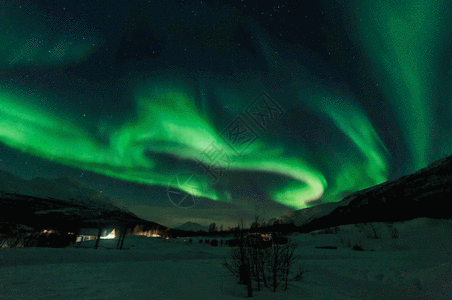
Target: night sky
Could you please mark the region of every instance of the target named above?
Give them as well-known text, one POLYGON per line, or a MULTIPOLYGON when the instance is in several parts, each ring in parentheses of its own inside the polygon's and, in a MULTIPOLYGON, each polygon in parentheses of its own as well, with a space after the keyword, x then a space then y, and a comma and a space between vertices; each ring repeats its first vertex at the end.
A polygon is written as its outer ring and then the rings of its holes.
POLYGON ((26 179, 68 177, 119 201, 140 217, 169 226, 175 226, 187 221, 231 225, 241 218, 251 220, 256 212, 268 219, 294 210, 339 200, 351 193, 413 172, 440 158, 452 154, 452 2, 447 0, 365 1, 303 1, 298 6, 292 1, 172 1, 7 1, 0 1, 0 168, 26 179))

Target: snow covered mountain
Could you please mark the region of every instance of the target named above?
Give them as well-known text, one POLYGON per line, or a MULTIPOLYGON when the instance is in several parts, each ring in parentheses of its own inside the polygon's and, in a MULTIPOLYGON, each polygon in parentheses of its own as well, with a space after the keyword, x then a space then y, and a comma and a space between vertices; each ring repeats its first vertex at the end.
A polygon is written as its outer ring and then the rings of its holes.
POLYGON ((202 230, 202 231, 208 231, 208 227, 207 226, 203 226, 197 223, 191 222, 189 221, 173 229, 188 231, 194 231, 194 232, 202 230))
POLYGON ((309 231, 341 225, 371 222, 390 222, 410 220, 421 217, 434 218, 452 218, 452 213, 449 207, 452 196, 452 155, 440 160, 417 172, 355 193, 336 203, 321 204, 318 209, 314 207, 305 212, 301 211, 295 212, 292 217, 295 223, 302 225, 303 230, 309 231))
POLYGON ((342 205, 346 204, 342 202, 335 202, 333 203, 329 203, 321 204, 316 206, 295 211, 290 214, 290 215, 282 217, 281 218, 282 223, 289 224, 293 222, 296 226, 301 226, 306 224, 313 220, 327 215, 333 211, 333 210, 342 205))
POLYGON ((67 202, 86 205, 95 207, 115 210, 116 209, 126 209, 120 203, 106 196, 83 185, 82 183, 72 179, 66 178, 59 178, 54 180, 42 178, 35 178, 31 180, 25 180, 5 171, 0 170, 0 192, 43 198, 52 198, 67 202))
POLYGON ((31 226, 43 226, 43 224, 67 223, 73 221, 103 219, 125 219, 139 223, 149 223, 149 221, 142 220, 128 210, 116 201, 104 195, 85 186, 81 182, 66 178, 52 179, 37 178, 30 180, 26 180, 18 177, 5 171, 0 170, 0 222, 27 224, 31 226))

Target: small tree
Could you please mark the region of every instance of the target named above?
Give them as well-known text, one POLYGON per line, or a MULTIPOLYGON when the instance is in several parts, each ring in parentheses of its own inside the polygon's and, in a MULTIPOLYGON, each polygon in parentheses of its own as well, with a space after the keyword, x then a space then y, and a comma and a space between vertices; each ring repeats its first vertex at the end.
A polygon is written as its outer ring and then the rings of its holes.
POLYGON ((233 248, 231 255, 231 262, 225 259, 224 266, 231 271, 233 275, 239 278, 239 283, 247 285, 247 293, 248 297, 252 297, 252 285, 250 267, 250 257, 248 248, 246 244, 246 238, 243 218, 234 230, 234 234, 235 238, 238 242, 238 247, 233 248))
POLYGON ((262 226, 264 222, 263 218, 261 216, 257 215, 255 215, 253 222, 251 224, 250 229, 256 229, 262 227, 262 226))
POLYGON ((286 291, 287 290, 289 274, 291 273, 291 269, 293 266, 294 261, 296 260, 294 254, 295 251, 298 245, 293 242, 289 240, 284 246, 282 246, 283 251, 282 256, 282 261, 283 279, 285 282, 285 286, 284 290, 286 291))
POLYGON ((282 255, 282 248, 278 246, 273 246, 272 249, 270 256, 270 270, 272 275, 273 287, 273 292, 276 292, 276 289, 278 285, 278 282, 277 277, 283 262, 282 255))
POLYGON ((209 230, 208 228, 209 233, 213 233, 217 232, 217 228, 216 223, 211 223, 209 226, 209 230))

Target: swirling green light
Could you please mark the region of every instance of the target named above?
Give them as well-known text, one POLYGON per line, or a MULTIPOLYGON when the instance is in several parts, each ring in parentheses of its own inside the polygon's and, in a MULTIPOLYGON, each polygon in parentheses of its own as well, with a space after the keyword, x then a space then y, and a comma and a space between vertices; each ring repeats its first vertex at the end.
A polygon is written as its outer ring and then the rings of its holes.
POLYGON ((357 40, 362 41, 363 47, 369 58, 376 80, 395 111, 401 126, 406 134, 405 138, 413 155, 414 170, 424 167, 428 164, 431 139, 432 125, 434 118, 431 98, 435 98, 435 84, 438 80, 437 75, 438 68, 441 63, 441 49, 446 41, 445 34, 449 29, 450 19, 450 2, 441 0, 431 1, 413 0, 411 1, 370 1, 355 3, 351 14, 355 16, 357 32, 357 40))
MULTIPOLYGON (((302 199, 315 199, 321 197, 326 183, 321 173, 310 168, 301 159, 293 160, 274 157, 283 151, 267 148, 260 142, 254 143, 249 149, 249 154, 245 157, 239 157, 225 143, 205 118, 193 104, 193 93, 182 88, 183 84, 173 80, 156 80, 137 92, 137 114, 110 135, 110 142, 107 146, 99 142, 85 130, 42 109, 32 109, 31 101, 2 91, 0 109, 0 141, 10 146, 31 154, 66 165, 129 181, 164 186, 168 185, 172 178, 182 170, 168 170, 166 174, 155 171, 158 160, 148 153, 170 153, 178 158, 209 163, 202 153, 211 142, 226 151, 233 161, 230 170, 250 170, 260 172, 270 172, 283 175, 300 182, 298 190, 284 190, 275 192, 275 200, 291 207, 297 208, 306 207, 302 199)), ((219 198, 218 193, 210 187, 207 180, 196 183, 204 188, 196 195, 220 201, 228 201, 228 197, 219 198)), ((194 193, 187 186, 185 192, 194 193)), ((173 188, 182 188, 174 184, 173 188)))
MULTIPOLYGON (((192 194, 190 187, 176 186, 172 178, 186 170, 170 167, 160 154, 168 155, 182 162, 210 162, 202 153, 212 142, 232 159, 228 170, 276 174, 285 179, 288 184, 266 188, 269 198, 294 209, 307 208, 314 200, 339 201, 345 194, 387 181, 390 173, 389 153, 373 124, 372 116, 359 105, 359 100, 348 94, 334 91, 308 68, 303 57, 287 55, 293 49, 270 37, 254 23, 250 23, 257 46, 263 57, 254 70, 237 70, 233 76, 220 75, 222 70, 204 77, 200 70, 180 72, 169 65, 165 71, 151 69, 143 74, 141 79, 128 82, 135 111, 114 125, 104 123, 97 128, 105 138, 102 143, 90 129, 97 120, 75 121, 34 104, 47 101, 39 91, 31 98, 15 91, 14 82, 0 85, 0 142, 26 153, 65 165, 128 181, 166 187, 172 182, 173 186, 192 194), (331 140, 325 148, 315 150, 310 140, 287 135, 272 128, 260 133, 260 139, 248 148, 245 156, 238 156, 221 137, 221 132, 236 115, 220 109, 232 104, 242 111, 261 91, 268 91, 286 111, 303 108, 325 121, 331 128, 324 140, 331 140)), ((437 7, 451 7, 445 0, 426 1, 412 0, 397 3, 376 1, 357 2, 350 5, 349 16, 355 16, 356 32, 350 31, 353 39, 362 45, 374 77, 394 110, 413 156, 415 170, 427 165, 432 142, 433 110, 429 101, 435 94, 435 78, 440 59, 433 53, 445 43, 441 40, 447 29, 447 13, 437 7)), ((43 67, 52 68, 76 64, 88 59, 101 41, 98 35, 86 29, 87 34, 68 37, 69 32, 57 30, 52 31, 44 19, 23 20, 20 13, 15 13, 9 21, 10 29, 6 30, 2 40, 7 47, 0 49, 0 66, 12 70, 18 67, 43 67)), ((207 178, 200 176, 197 183, 201 188, 196 195, 218 201, 230 202, 232 191, 218 190, 207 178)), ((152 18, 143 13, 142 27, 149 21, 151 27, 162 22, 172 22, 156 11, 152 18)), ((184 30, 177 29, 176 35, 185 52, 184 30)), ((217 38, 212 30, 201 35, 213 43, 217 38)), ((215 53, 223 53, 228 41, 211 49, 215 53)), ((250 59, 237 50, 237 59, 250 59)), ((132 32, 136 22, 132 18, 128 27, 132 32)), ((5 27, 7 22, 0 20, 1 28, 5 27)), ((202 43, 197 42, 191 47, 201 47, 202 43)), ((171 30, 182 27, 172 24, 171 30)), ((190 168, 189 172, 201 172, 190 168)))

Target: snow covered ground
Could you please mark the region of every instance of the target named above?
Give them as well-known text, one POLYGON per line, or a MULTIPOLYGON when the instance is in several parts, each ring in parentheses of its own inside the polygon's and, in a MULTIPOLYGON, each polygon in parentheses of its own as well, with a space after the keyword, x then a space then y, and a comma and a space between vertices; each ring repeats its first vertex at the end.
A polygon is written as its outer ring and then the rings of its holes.
MULTIPOLYGON (((237 284, 237 280, 222 265, 223 259, 231 249, 226 247, 215 247, 199 242, 199 238, 194 238, 192 243, 188 243, 188 239, 161 239, 138 236, 127 236, 124 243, 125 251, 115 251, 116 240, 101 240, 99 250, 72 247, 63 249, 35 248, 0 249, 0 299, 185 299, 242 299, 246 297, 246 287, 237 284)), ((355 226, 343 226, 337 234, 295 234, 289 237, 300 244, 297 254, 301 264, 310 270, 301 281, 292 281, 287 292, 254 291, 254 299, 345 299, 452 299, 452 221, 433 221, 428 218, 396 224, 400 236, 397 240, 386 237, 377 240, 361 237, 355 226), (355 251, 349 247, 356 244, 369 251, 355 251), (319 249, 315 246, 335 246, 339 249, 319 249)), ((83 242, 86 247, 95 241, 83 242)))

